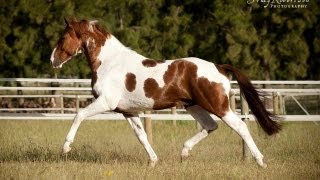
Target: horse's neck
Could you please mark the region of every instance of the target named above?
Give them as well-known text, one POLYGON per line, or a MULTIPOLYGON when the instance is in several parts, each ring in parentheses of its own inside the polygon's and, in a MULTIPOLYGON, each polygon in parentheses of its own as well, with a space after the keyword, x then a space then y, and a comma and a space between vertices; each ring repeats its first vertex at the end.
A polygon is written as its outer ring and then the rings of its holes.
POLYGON ((107 39, 106 40, 104 44, 101 48, 101 50, 98 58, 102 61, 104 62, 105 61, 111 62, 115 57, 121 55, 125 53, 132 53, 132 55, 138 55, 136 52, 124 46, 118 39, 111 35, 111 37, 107 39))
POLYGON ((97 42, 98 41, 92 38, 85 40, 84 46, 85 52, 84 52, 87 58, 88 63, 91 69, 92 73, 95 73, 98 68, 102 63, 111 62, 114 58, 116 56, 123 53, 124 52, 134 52, 129 49, 123 45, 120 41, 113 36, 111 35, 110 37, 105 39, 104 43, 100 44, 96 44, 97 42))

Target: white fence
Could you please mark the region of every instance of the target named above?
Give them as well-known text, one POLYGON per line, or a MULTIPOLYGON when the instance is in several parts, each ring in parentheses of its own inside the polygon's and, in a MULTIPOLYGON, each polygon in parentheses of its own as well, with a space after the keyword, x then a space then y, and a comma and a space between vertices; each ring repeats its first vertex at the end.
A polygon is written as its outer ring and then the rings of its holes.
MULTIPOLYGON (((0 100, 7 98, 15 98, 19 99, 30 98, 45 98, 56 99, 61 102, 56 105, 60 107, 36 108, 0 108, 0 120, 70 120, 74 118, 75 114, 80 108, 79 103, 80 99, 91 99, 92 97, 89 79, 36 79, 14 78, 0 78, 0 84, 8 84, 5 86, 0 86, 0 100), (74 98, 76 101, 76 108, 64 108, 64 98, 74 98), (30 113, 12 113, 17 111, 25 111, 30 113), (48 111, 51 113, 34 113, 40 111, 48 111), (71 113, 66 113, 66 111, 73 112, 71 113)), ((305 107, 297 100, 296 96, 317 96, 319 102, 320 90, 320 81, 252 81, 254 85, 267 85, 270 87, 263 90, 269 94, 270 99, 272 99, 272 107, 268 109, 276 114, 281 114, 285 113, 284 106, 286 98, 293 98, 298 105, 306 115, 281 115, 285 121, 312 121, 317 125, 318 125, 317 121, 320 121, 320 115, 310 115, 305 107), (274 88, 274 86, 299 86, 299 88, 294 87, 284 88, 274 88), (302 86, 309 86, 307 87, 301 87, 302 86)), ((194 120, 191 116, 185 113, 184 109, 178 109, 172 108, 171 110, 153 111, 157 113, 152 114, 146 110, 146 114, 141 113, 139 116, 145 118, 145 128, 149 142, 152 143, 152 131, 151 120, 173 120, 173 125, 175 125, 176 120, 194 120)), ((249 110, 244 100, 240 96, 239 90, 236 86, 230 96, 230 104, 232 109, 237 112, 240 112, 236 107, 236 99, 240 100, 240 104, 241 113, 240 117, 246 120, 254 120, 253 116, 249 114, 249 110)), ((88 119, 103 120, 113 120, 124 119, 121 114, 113 113, 105 113, 88 118, 88 119)), ((243 154, 246 159, 249 152, 243 142, 243 154)), ((211 115, 214 119, 219 120, 216 116, 211 115)), ((234 85, 237 83, 232 80, 232 84, 234 85)))
MULTIPOLYGON (((0 108, 0 119, 15 120, 72 120, 79 108, 79 101, 93 98, 91 94, 90 79, 43 79, 21 78, 1 78, 0 83, 7 85, 0 86, 0 99, 9 98, 25 99, 30 98, 51 98, 58 99, 59 103, 56 107, 38 108, 0 108), (72 98, 76 100, 76 107, 70 108, 64 107, 63 103, 65 98, 72 98), (29 113, 13 113, 18 111, 23 111, 29 113), (48 113, 39 113, 39 111, 48 111, 48 113)), ((320 121, 320 115, 310 115, 307 110, 303 107, 295 97, 298 96, 320 96, 320 81, 252 81, 253 85, 262 86, 267 85, 273 88, 262 89, 269 94, 269 97, 273 99, 272 106, 269 110, 279 114, 283 114, 284 102, 286 98, 293 98, 297 104, 305 113, 304 115, 280 115, 287 121, 320 121), (291 87, 287 88, 287 86, 295 86, 291 87), (299 85, 299 89, 295 87, 299 85), (282 86, 280 88, 275 86, 282 86)), ((153 120, 194 120, 190 115, 186 114, 184 110, 178 109, 178 112, 169 110, 159 111, 154 111, 153 114, 140 114, 140 117, 149 117, 153 120)), ((91 117, 88 119, 105 120, 125 119, 121 114, 111 113, 106 113, 91 117)), ((231 106, 235 111, 240 112, 240 110, 235 107, 236 100, 240 99, 239 93, 239 89, 236 87, 233 90, 234 94, 231 98, 231 106)), ((248 113, 250 111, 241 113, 244 115, 238 115, 242 118, 246 118, 250 120, 254 120, 254 117, 248 113)), ((236 86, 236 82, 232 81, 231 83, 236 86)), ((211 116, 218 120, 218 118, 213 115, 211 116)))

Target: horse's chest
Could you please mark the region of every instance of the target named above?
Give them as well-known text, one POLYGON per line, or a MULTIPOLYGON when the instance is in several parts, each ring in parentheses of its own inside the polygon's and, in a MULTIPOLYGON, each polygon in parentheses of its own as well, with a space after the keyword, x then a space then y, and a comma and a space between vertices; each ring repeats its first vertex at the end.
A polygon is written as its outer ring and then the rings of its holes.
POLYGON ((92 92, 95 97, 96 98, 102 94, 102 84, 98 81, 96 81, 92 86, 92 92))

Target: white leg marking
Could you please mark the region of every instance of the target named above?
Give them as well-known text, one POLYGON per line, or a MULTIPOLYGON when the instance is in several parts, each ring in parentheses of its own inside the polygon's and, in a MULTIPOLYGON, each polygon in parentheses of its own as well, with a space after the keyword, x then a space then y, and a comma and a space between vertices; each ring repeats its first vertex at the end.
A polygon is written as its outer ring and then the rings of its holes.
POLYGON ((252 137, 248 129, 246 124, 232 111, 230 110, 223 118, 222 116, 222 120, 240 135, 243 140, 245 141, 257 163, 262 167, 266 168, 266 164, 264 163, 263 162, 263 156, 259 150, 254 142, 252 137))
POLYGON ((142 124, 140 118, 137 116, 133 116, 135 117, 126 117, 126 118, 134 131, 140 142, 144 147, 149 156, 150 162, 150 166, 154 167, 158 160, 158 158, 152 147, 148 141, 146 132, 145 131, 142 124))
POLYGON ((187 107, 186 109, 191 116, 200 123, 203 128, 203 130, 185 142, 181 153, 181 157, 184 158, 189 156, 189 151, 198 143, 206 137, 208 136, 208 132, 210 131, 214 131, 218 126, 217 124, 207 111, 205 110, 201 107, 197 105, 193 105, 195 106, 187 107))
POLYGON ((74 140, 74 138, 79 127, 81 123, 85 118, 104 112, 110 110, 104 98, 101 96, 92 103, 85 108, 79 111, 75 117, 73 121, 73 123, 66 137, 65 142, 63 148, 63 153, 67 153, 71 150, 70 145, 74 140))
POLYGON ((182 158, 190 156, 189 155, 189 151, 192 150, 193 147, 202 140, 206 137, 208 136, 208 134, 207 130, 203 129, 202 131, 198 133, 194 136, 188 140, 184 143, 184 146, 182 150, 181 155, 182 158))

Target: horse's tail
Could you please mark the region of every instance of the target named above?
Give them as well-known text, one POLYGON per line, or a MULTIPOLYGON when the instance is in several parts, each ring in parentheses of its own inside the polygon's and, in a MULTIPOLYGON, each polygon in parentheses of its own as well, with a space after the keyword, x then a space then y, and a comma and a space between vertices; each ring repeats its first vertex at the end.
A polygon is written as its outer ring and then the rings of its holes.
POLYGON ((269 112, 266 109, 259 97, 263 96, 263 92, 256 90, 254 86, 252 84, 247 76, 242 73, 237 69, 229 65, 223 64, 225 65, 217 65, 218 70, 223 74, 226 74, 227 72, 231 72, 235 77, 237 81, 240 88, 241 92, 244 96, 253 114, 262 128, 268 135, 273 135, 271 134, 278 133, 281 129, 281 125, 271 119, 280 119, 275 115, 273 115, 269 112))

